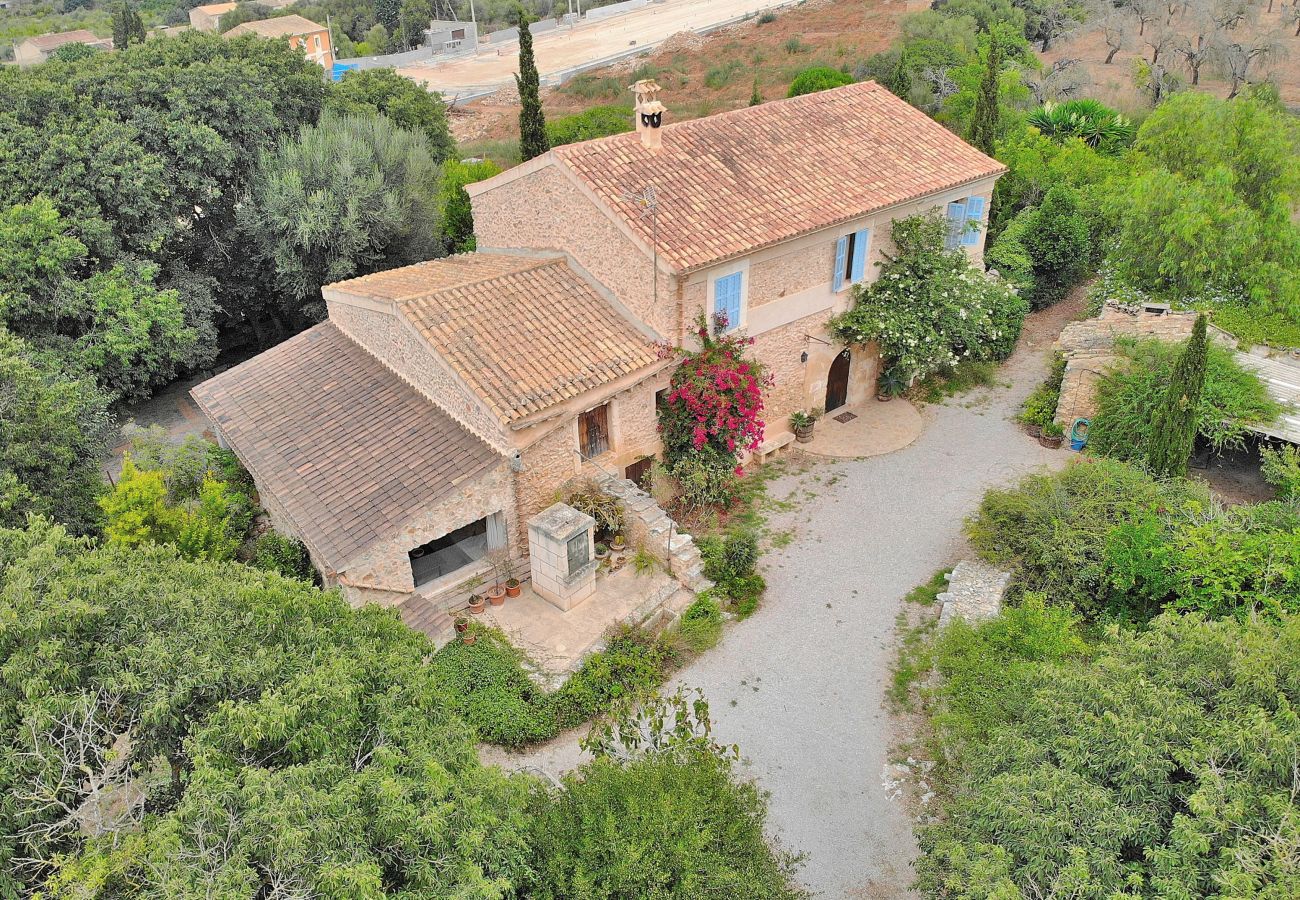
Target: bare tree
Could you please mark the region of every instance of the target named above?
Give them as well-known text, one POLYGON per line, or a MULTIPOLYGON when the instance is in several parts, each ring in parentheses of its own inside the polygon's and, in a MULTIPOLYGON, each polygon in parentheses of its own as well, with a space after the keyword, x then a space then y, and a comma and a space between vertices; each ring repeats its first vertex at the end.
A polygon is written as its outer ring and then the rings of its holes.
POLYGON ((1300 38, 1300 0, 1294 3, 1290 7, 1282 11, 1282 20, 1286 23, 1294 22, 1296 26, 1294 35, 1300 38))
POLYGON ((1049 101, 1057 102, 1075 97, 1091 83, 1087 70, 1080 65, 1081 60, 1077 58, 1064 58, 1057 60, 1048 70, 1032 71, 1022 71, 1022 80, 1039 104, 1049 101))
POLYGON ((1102 31, 1108 50, 1103 64, 1110 65, 1117 53, 1129 47, 1131 43, 1132 26, 1137 20, 1132 10, 1127 7, 1118 7, 1106 0, 1092 4, 1089 10, 1089 19, 1102 31))
POLYGON ((1155 22, 1142 39, 1144 46, 1151 48, 1151 56, 1150 61, 1153 65, 1159 62, 1162 54, 1175 48, 1180 41, 1178 30, 1162 22, 1155 22))
POLYGON ((1210 18, 1217 30, 1222 31, 1232 30, 1250 18, 1253 11, 1250 0, 1210 0, 1207 9, 1210 18))
POLYGON ((1251 67, 1257 64, 1262 65, 1278 55, 1281 51, 1281 47, 1271 35, 1265 34, 1252 37, 1243 35, 1243 40, 1224 40, 1216 49, 1216 56, 1222 65, 1231 82, 1228 98, 1234 98, 1239 92, 1241 87, 1248 82, 1251 67))
POLYGON ((1189 7, 1188 25, 1182 30, 1189 33, 1181 35, 1174 49, 1184 60, 1191 74, 1191 85, 1198 85, 1202 65, 1214 58, 1219 42, 1220 28, 1215 19, 1223 0, 1191 0, 1189 7))
POLYGON ((1138 37, 1145 36, 1146 26, 1160 18, 1163 14, 1164 10, 1163 0, 1128 0, 1128 4, 1139 24, 1138 37))
POLYGON ((96 838, 139 823, 143 814, 145 791, 132 774, 131 722, 120 725, 122 711, 119 699, 102 691, 82 696, 49 723, 26 723, 26 748, 16 755, 25 774, 10 794, 29 822, 20 832, 28 853, 18 864, 39 869, 66 838, 78 832, 96 838))

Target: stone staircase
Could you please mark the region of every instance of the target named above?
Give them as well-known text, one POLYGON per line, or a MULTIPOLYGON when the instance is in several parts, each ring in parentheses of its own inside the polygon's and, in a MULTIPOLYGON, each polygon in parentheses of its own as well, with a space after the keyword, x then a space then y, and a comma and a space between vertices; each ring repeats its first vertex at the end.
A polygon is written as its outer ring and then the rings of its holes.
POLYGON ((644 545, 645 549, 667 565, 671 573, 682 586, 695 593, 711 588, 714 583, 704 576, 701 554, 691 535, 676 530, 676 524, 651 496, 629 480, 606 475, 598 481, 603 491, 621 500, 625 515, 625 534, 631 546, 644 545))

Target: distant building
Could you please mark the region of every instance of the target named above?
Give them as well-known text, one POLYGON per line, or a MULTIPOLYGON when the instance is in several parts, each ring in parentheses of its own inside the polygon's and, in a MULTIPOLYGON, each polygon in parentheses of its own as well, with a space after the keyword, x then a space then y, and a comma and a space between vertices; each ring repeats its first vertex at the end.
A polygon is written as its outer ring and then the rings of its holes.
POLYGON ((190 24, 195 30, 214 32, 218 30, 220 18, 227 13, 237 8, 238 4, 234 2, 224 2, 204 5, 196 7, 190 10, 189 15, 190 24))
POLYGON ((85 45, 97 50, 113 50, 112 38, 101 38, 87 30, 81 29, 66 32, 45 34, 28 38, 17 44, 15 48, 15 60, 21 66, 37 65, 45 61, 63 46, 76 43, 85 45))
POLYGON ((429 29, 425 31, 426 43, 433 51, 435 55, 446 53, 455 53, 475 50, 478 45, 477 30, 475 24, 451 20, 432 20, 429 29))
POLYGON ((235 37, 246 34, 254 34, 270 39, 288 38, 291 47, 301 50, 305 58, 320 65, 328 72, 332 71, 334 60, 333 48, 328 29, 299 15, 288 15, 280 17, 244 23, 225 33, 225 37, 235 37))

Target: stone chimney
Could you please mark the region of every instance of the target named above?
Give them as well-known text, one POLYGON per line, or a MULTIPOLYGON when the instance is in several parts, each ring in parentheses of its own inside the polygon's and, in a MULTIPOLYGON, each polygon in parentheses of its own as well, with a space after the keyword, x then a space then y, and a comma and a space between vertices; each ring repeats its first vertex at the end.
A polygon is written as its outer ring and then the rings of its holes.
POLYGON ((641 79, 629 88, 634 92, 635 99, 634 112, 634 125, 644 147, 652 152, 660 150, 662 142, 662 122, 666 107, 657 98, 660 87, 653 79, 641 79))

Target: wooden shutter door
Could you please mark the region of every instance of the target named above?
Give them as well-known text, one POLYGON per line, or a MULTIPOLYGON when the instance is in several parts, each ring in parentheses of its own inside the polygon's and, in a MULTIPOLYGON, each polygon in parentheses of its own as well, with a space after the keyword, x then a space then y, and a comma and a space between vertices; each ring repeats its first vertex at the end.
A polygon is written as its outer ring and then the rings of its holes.
POLYGON ((853 244, 853 254, 851 270, 851 279, 855 284, 864 280, 869 240, 869 229, 862 229, 855 233, 853 244))
POLYGON ((947 206, 947 215, 949 230, 945 245, 947 249, 954 249, 961 245, 966 218, 966 204, 962 202, 953 202, 947 206))
POLYGON ((966 219, 968 223, 973 223, 973 228, 968 226, 962 235, 961 244, 969 246, 978 244, 980 230, 982 223, 985 205, 985 200, 981 197, 970 197, 966 205, 966 219))
POLYGON ((833 291, 838 292, 842 290, 844 286, 844 282, 848 240, 848 235, 838 239, 836 246, 833 279, 833 291))
POLYGON ((742 273, 735 273, 716 280, 714 284, 715 294, 715 313, 725 315, 727 322, 725 331, 729 331, 739 326, 740 322, 741 290, 742 273))

